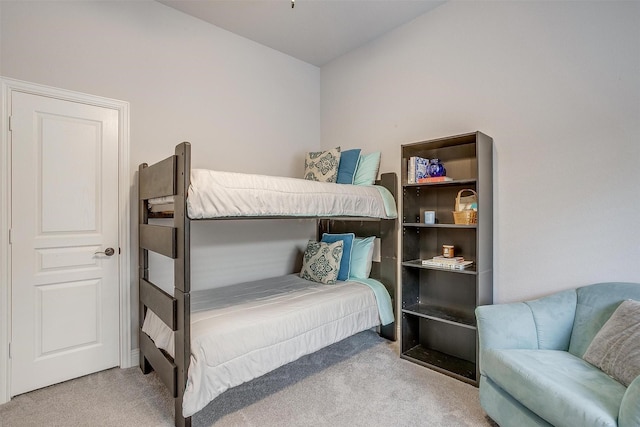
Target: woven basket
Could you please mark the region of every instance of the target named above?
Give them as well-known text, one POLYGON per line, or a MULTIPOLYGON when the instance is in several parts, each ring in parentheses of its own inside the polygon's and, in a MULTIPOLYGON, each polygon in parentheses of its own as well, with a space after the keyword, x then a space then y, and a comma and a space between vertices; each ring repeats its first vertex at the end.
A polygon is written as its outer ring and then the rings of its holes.
POLYGON ((473 210, 464 210, 462 211, 453 211, 454 223, 458 225, 462 225, 477 224, 477 212, 473 210))
POLYGON ((464 192, 470 192, 474 195, 465 197, 466 200, 473 199, 477 204, 477 194, 474 190, 468 189, 462 189, 457 194, 455 205, 455 209, 453 212, 454 224, 466 225, 473 224, 477 224, 477 211, 472 209, 461 209, 461 197, 464 192))

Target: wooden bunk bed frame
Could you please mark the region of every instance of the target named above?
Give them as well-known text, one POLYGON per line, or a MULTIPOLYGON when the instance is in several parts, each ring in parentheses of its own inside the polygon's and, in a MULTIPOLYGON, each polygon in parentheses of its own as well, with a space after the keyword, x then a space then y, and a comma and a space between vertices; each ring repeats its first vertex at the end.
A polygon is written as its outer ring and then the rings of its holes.
MULTIPOLYGON (((191 417, 184 418, 182 410, 182 400, 187 381, 191 350, 190 323, 191 305, 190 220, 187 214, 187 195, 190 183, 191 163, 191 143, 184 142, 176 146, 175 155, 150 166, 145 163, 140 165, 138 179, 139 219, 139 364, 144 375, 155 370, 174 398, 175 404, 175 426, 191 426, 191 417), (142 329, 147 309, 151 309, 175 334, 175 359, 157 347, 142 329), (174 296, 170 295, 149 281, 149 250, 174 259, 174 296), (150 214, 147 200, 166 196, 174 196, 173 226, 166 226, 149 224, 149 218, 168 216, 150 214)), ((380 262, 373 262, 371 276, 383 283, 391 295, 394 313, 397 299, 397 220, 353 217, 331 217, 325 218, 311 217, 317 220, 318 238, 325 232, 353 232, 358 236, 376 236, 380 238, 380 262)), ((384 173, 376 184, 386 187, 397 201, 397 177, 395 173, 384 173)), ((395 323, 380 327, 380 335, 391 340, 397 339, 395 323)), ((248 217, 216 218, 211 220, 232 219, 298 219, 303 217, 248 217)))

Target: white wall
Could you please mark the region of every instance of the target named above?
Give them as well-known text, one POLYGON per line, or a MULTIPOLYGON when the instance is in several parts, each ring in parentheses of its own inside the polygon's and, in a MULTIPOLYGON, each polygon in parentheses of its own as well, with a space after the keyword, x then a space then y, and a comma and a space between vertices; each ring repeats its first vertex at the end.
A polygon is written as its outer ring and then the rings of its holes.
MULTIPOLYGON (((288 176, 302 176, 305 152, 320 148, 320 114, 319 69, 152 1, 62 2, 4 1, 0 3, 0 75, 8 77, 130 102, 131 119, 132 223, 136 223, 135 172, 141 162, 153 163, 172 154, 177 143, 186 140, 193 144, 193 167, 288 176)), ((205 260, 206 272, 193 268, 195 287, 201 286, 206 273, 214 271, 213 284, 224 284, 265 274, 274 276, 292 271, 296 250, 293 244, 303 242, 315 232, 311 222, 274 222, 265 232, 255 224, 232 222, 209 224, 203 233, 223 235, 223 240, 209 240, 210 251, 198 251, 194 256, 205 260), (260 243, 264 232, 278 237, 267 246, 260 243), (267 252, 270 263, 258 262, 267 252)), ((137 347, 135 327, 137 323, 137 228, 132 226, 132 285, 133 346, 137 347)), ((200 224, 195 227, 198 241, 203 232, 200 224)))
POLYGON ((195 145, 193 167, 207 166, 215 169, 286 175, 301 175, 305 150, 319 145, 319 68, 310 65, 152 1, 142 0, 121 2, 5 1, 0 3, 2 8, 1 71, 3 76, 124 100, 131 103, 132 169, 141 161, 154 162, 167 156, 178 142, 189 140, 195 145))
MULTIPOLYGON (((194 166, 299 177, 305 151, 337 145, 383 151, 381 171, 399 170, 400 144, 478 130, 493 136, 495 144, 495 301, 513 301, 597 281, 620 280, 640 281, 640 228, 637 224, 640 147, 640 2, 449 2, 392 33, 319 69, 153 2, 29 2, 0 0, 0 75, 131 102, 131 168, 169 156, 177 142, 188 140, 194 144, 194 166)), ((240 245, 218 247, 196 254, 219 273, 216 284, 225 284, 238 272, 250 276, 290 269, 295 249, 284 250, 309 236, 308 225, 295 222, 266 229, 234 223, 216 224, 205 231, 239 239, 240 245), (258 254, 283 252, 275 264, 255 264, 258 254), (262 231, 277 238, 270 247, 259 244, 262 231)), ((132 297, 137 293, 132 277, 132 297)))
POLYGON ((362 147, 366 151, 383 150, 381 171, 399 170, 401 144, 480 130, 494 138, 494 242, 494 293, 496 302, 516 301, 600 281, 640 281, 640 226, 637 221, 640 203, 640 2, 456 2, 451 1, 374 42, 321 67, 322 146, 362 147))

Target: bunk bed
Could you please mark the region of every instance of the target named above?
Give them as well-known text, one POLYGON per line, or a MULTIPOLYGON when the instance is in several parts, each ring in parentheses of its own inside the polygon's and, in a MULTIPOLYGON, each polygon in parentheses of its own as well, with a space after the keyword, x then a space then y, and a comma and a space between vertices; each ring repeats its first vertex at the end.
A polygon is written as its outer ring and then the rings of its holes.
MULTIPOLYGON (((395 207, 397 180, 395 173, 384 173, 374 187, 323 183, 319 191, 326 194, 328 187, 344 195, 330 195, 329 201, 321 205, 305 202, 306 192, 291 191, 297 199, 293 205, 306 207, 301 211, 281 211, 277 202, 272 209, 262 203, 263 198, 252 194, 248 196, 244 212, 227 209, 218 202, 212 202, 206 192, 224 191, 213 184, 213 190, 204 190, 207 186, 201 183, 210 179, 210 171, 191 169, 191 146, 187 141, 176 146, 175 154, 153 165, 140 164, 138 178, 139 220, 139 326, 140 369, 146 374, 154 370, 175 399, 175 426, 191 426, 191 415, 184 416, 183 403, 188 382, 192 350, 192 322, 200 313, 191 314, 199 303, 196 299, 198 292, 191 293, 190 223, 197 220, 314 218, 316 222, 318 239, 325 233, 352 233, 362 237, 375 236, 379 238, 380 258, 372 263, 370 277, 382 283, 392 300, 391 309, 394 313, 397 299, 397 212, 395 207), (149 280, 149 250, 174 260, 174 290, 172 296, 149 280), (158 333, 153 340, 147 333, 159 326, 171 334, 164 346, 159 344, 158 333), (377 192, 388 195, 384 200, 383 212, 368 210, 377 192), (155 224, 152 218, 173 218, 173 226, 155 224), (364 193, 364 201, 358 202, 358 198, 349 193, 352 187, 363 187, 356 190, 364 193), (347 206, 335 213, 334 206, 347 206), (345 203, 337 203, 335 197, 344 199, 345 203), (259 210, 250 210, 258 204, 259 210), (360 216, 363 209, 367 216, 360 216)), ((248 285, 264 292, 264 287, 273 288, 270 292, 278 294, 282 282, 287 290, 297 286, 301 279, 286 275, 284 278, 248 285)), ((380 335, 391 340, 396 340, 396 328, 393 322, 378 327, 380 335)), ((304 181, 293 178, 276 178, 275 187, 261 188, 264 193, 281 193, 278 186, 288 186, 289 180, 304 181)), ((222 199, 235 199, 234 205, 243 203, 242 196, 224 195, 222 199)), ((222 173, 222 180, 237 182, 239 177, 222 173)), ((325 286, 330 292, 343 293, 341 286, 325 286)), ((222 339, 215 343, 222 350, 227 343, 222 339)), ((216 293, 201 297, 208 300, 218 298, 216 293)), ((260 187, 263 180, 259 179, 250 185, 260 187)))

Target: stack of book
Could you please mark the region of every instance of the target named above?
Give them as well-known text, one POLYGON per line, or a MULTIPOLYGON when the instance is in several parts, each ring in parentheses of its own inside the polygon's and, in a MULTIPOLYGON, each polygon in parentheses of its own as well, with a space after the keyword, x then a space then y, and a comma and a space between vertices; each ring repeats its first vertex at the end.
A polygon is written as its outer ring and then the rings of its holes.
POLYGON ((408 162, 407 177, 407 184, 413 184, 417 183, 421 181, 418 181, 428 177, 427 170, 429 163, 429 159, 424 158, 417 156, 410 157, 408 162))
POLYGON ((432 267, 443 268, 448 269, 459 270, 463 270, 473 265, 473 261, 469 261, 460 256, 454 257, 449 257, 437 256, 430 259, 422 260, 422 265, 432 267))
POLYGON ((415 181, 418 183, 425 183, 444 182, 449 182, 454 180, 450 177, 444 176, 439 176, 437 177, 431 177, 419 178, 415 181))

